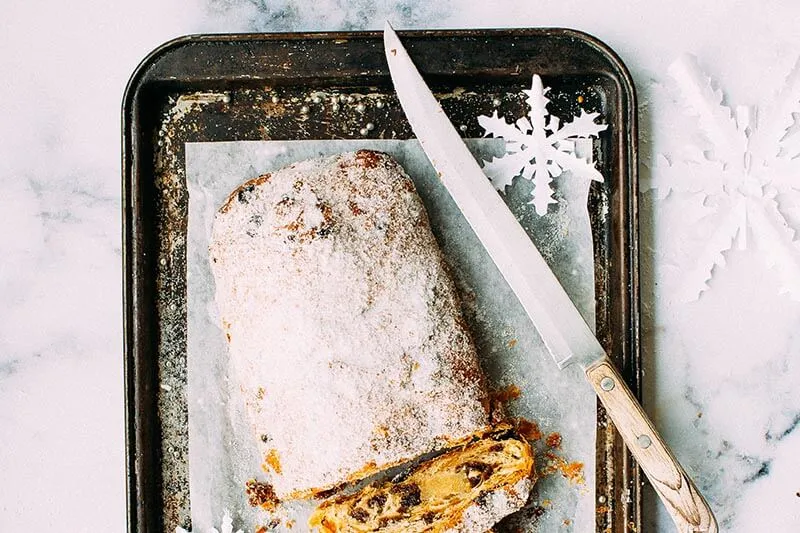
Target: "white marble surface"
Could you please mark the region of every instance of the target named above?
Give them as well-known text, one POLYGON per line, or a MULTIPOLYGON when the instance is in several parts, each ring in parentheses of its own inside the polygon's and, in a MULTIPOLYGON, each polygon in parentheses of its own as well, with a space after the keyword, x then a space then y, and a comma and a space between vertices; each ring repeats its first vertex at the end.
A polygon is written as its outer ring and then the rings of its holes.
MULTIPOLYGON (((315 6, 293 0, 207 0, 118 2, 5 0, 0 18, 0 349, 0 531, 123 531, 125 527, 121 302, 119 108, 125 82, 140 58, 158 44, 181 33, 379 28, 387 17, 399 28, 552 26, 571 27, 591 32, 616 49, 631 70, 643 101, 650 101, 653 82, 666 83, 666 66, 683 51, 694 53, 733 103, 767 103, 800 53, 800 3, 788 0, 598 2, 437 0, 366 1, 320 0, 315 6)), ((647 408, 716 511, 724 532, 800 531, 800 304, 778 294, 775 272, 764 268, 756 249, 730 252, 703 299, 689 304, 671 303, 664 280, 676 266, 660 251, 680 227, 681 198, 655 202, 649 192, 642 196, 642 250, 647 408)), ((662 151, 658 140, 683 133, 666 126, 656 100, 642 117, 643 137, 656 139, 643 146, 643 156, 662 151)), ((670 521, 651 496, 645 506, 648 531, 673 531, 670 521)))

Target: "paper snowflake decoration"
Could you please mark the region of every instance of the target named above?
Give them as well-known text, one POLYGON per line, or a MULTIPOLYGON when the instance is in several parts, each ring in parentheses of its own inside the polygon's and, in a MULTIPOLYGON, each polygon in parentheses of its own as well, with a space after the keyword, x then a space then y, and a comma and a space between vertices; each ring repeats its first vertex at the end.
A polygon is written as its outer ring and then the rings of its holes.
POLYGON ((547 106, 550 101, 546 96, 550 88, 544 88, 540 76, 534 74, 531 89, 522 92, 527 95, 526 101, 530 109, 528 116, 519 118, 514 124, 509 124, 495 112, 490 116, 478 116, 478 122, 485 131, 485 135, 504 138, 506 154, 484 163, 484 172, 498 190, 502 191, 518 176, 533 182, 532 200, 528 203, 533 205, 537 214, 542 215, 547 213, 549 205, 556 203, 552 186, 553 179, 561 176, 565 170, 576 176, 583 176, 602 183, 603 177, 590 160, 591 150, 585 156, 576 146, 576 140, 595 137, 608 126, 594 122, 600 113, 587 113, 582 109, 580 115, 563 124, 560 118, 548 112, 547 106))
MULTIPOLYGON (((221 530, 217 530, 216 528, 212 528, 210 533, 233 533, 232 519, 228 510, 226 509, 223 516, 221 530)), ((175 533, 189 533, 184 529, 178 526, 175 533)), ((236 533, 243 533, 243 530, 237 530, 236 533)))
POLYGON ((737 244, 740 249, 749 248, 751 236, 766 265, 776 269, 782 284, 781 292, 789 293, 793 299, 800 300, 800 248, 795 240, 795 234, 779 203, 780 196, 800 193, 800 126, 796 124, 794 114, 800 113, 800 60, 792 70, 784 88, 771 103, 760 108, 740 106, 733 111, 724 104, 721 90, 714 88, 709 77, 702 73, 695 57, 686 56, 672 64, 668 72, 676 83, 688 112, 696 118, 704 141, 702 146, 692 146, 679 156, 660 155, 653 167, 649 187, 655 189, 659 198, 665 198, 672 190, 698 196, 710 214, 721 220, 704 240, 703 248, 692 265, 685 269, 683 286, 679 298, 685 301, 696 300, 708 286, 714 267, 725 265, 724 253, 737 244))

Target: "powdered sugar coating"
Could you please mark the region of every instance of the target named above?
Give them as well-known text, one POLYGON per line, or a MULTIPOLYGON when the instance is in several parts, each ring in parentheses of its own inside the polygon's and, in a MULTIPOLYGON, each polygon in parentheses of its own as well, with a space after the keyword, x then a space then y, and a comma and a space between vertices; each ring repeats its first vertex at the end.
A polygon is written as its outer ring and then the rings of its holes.
POLYGON ((230 197, 215 217, 210 253, 216 284, 216 299, 229 344, 230 363, 247 407, 276 494, 281 498, 304 496, 420 455, 488 427, 486 388, 473 345, 459 311, 457 296, 430 228, 425 210, 409 178, 389 156, 377 152, 361 151, 296 164, 241 185, 230 197))

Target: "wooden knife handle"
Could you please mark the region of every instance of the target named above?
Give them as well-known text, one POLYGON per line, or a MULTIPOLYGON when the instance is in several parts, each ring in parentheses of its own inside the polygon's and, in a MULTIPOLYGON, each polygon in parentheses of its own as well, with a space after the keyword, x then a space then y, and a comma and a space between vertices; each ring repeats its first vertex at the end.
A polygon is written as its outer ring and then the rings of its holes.
POLYGON ((654 425, 610 361, 606 358, 586 369, 586 375, 627 446, 648 478, 672 517, 680 533, 718 533, 718 526, 716 520, 710 508, 705 500, 655 429, 654 425))

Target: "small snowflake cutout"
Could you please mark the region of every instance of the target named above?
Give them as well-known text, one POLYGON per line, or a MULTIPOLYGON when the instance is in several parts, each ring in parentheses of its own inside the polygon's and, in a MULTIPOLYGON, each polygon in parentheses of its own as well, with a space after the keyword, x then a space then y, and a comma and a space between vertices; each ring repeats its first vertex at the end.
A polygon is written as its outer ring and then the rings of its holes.
MULTIPOLYGON (((232 519, 228 510, 226 509, 223 516, 221 530, 217 530, 216 528, 212 528, 209 533, 233 533, 233 524, 232 519)), ((175 533, 189 533, 184 529, 180 527, 177 527, 175 533)), ((236 533, 243 533, 243 530, 237 530, 236 533)))
POLYGON ((800 111, 800 60, 788 77, 785 87, 769 104, 761 107, 739 106, 733 110, 724 104, 722 92, 712 86, 711 79, 701 71, 694 57, 686 56, 675 62, 668 71, 679 89, 687 113, 697 119, 703 142, 687 147, 681 154, 660 154, 651 166, 650 188, 655 189, 657 198, 664 198, 674 191, 700 197, 705 210, 718 221, 713 231, 704 237, 703 247, 692 263, 683 265, 683 285, 680 289, 679 299, 686 301, 696 300, 707 288, 715 266, 725 266, 724 253, 737 245, 741 249, 750 249, 750 235, 766 265, 775 268, 781 280, 781 290, 800 302, 800 251, 794 230, 781 210, 779 199, 781 195, 796 195, 800 190, 800 134, 794 118, 800 111))
POLYGON ((582 109, 580 115, 563 124, 560 118, 548 112, 547 107, 550 101, 546 96, 550 88, 544 88, 540 76, 533 75, 531 89, 523 91, 527 96, 526 102, 530 108, 528 115, 520 118, 513 124, 509 124, 495 112, 490 116, 478 116, 478 122, 485 131, 485 136, 504 138, 506 155, 484 162, 484 171, 498 191, 503 191, 507 185, 511 185, 514 178, 519 176, 532 182, 534 186, 531 203, 539 216, 547 213, 549 205, 556 203, 552 186, 553 179, 561 176, 564 171, 600 182, 604 179, 589 158, 591 153, 584 155, 577 145, 579 139, 595 138, 608 126, 594 122, 600 113, 587 113, 582 109))

